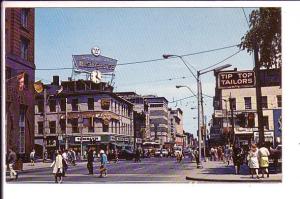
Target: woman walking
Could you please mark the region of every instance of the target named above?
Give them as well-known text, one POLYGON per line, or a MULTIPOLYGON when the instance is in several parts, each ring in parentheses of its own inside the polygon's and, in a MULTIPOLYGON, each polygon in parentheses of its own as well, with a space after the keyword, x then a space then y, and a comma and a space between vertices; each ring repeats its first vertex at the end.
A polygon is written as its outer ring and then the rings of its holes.
POLYGON ((242 151, 238 144, 235 144, 234 148, 233 149, 233 161, 235 168, 235 173, 236 175, 240 173, 240 168, 242 161, 242 151))
POLYGON ((54 161, 51 165, 52 168, 53 166, 53 173, 55 177, 55 183, 62 183, 63 179, 62 175, 63 171, 63 159, 61 153, 61 151, 60 150, 55 152, 56 156, 54 161), (59 177, 59 182, 58 180, 59 177))
POLYGON ((264 178, 264 173, 267 173, 267 177, 269 177, 269 173, 268 169, 269 165, 269 158, 270 154, 269 150, 265 147, 265 143, 263 143, 261 148, 258 151, 259 160, 260 166, 262 173, 262 178, 264 178))
POLYGON ((105 150, 101 150, 100 153, 100 176, 98 177, 102 177, 104 172, 104 177, 108 176, 107 175, 107 165, 106 167, 108 160, 107 161, 107 156, 104 151, 105 150))
POLYGON ((258 154, 258 150, 255 144, 253 144, 252 143, 251 148, 247 157, 248 163, 249 169, 250 167, 251 176, 253 179, 254 172, 254 170, 256 174, 256 178, 259 179, 258 172, 259 167, 258 154))

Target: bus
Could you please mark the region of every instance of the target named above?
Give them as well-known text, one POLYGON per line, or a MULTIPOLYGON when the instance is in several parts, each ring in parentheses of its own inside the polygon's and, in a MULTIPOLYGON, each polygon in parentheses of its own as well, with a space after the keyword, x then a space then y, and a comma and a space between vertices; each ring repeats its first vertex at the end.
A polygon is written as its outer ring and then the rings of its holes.
POLYGON ((155 152, 156 150, 161 148, 159 143, 153 142, 144 142, 142 145, 142 149, 144 150, 145 154, 145 156, 150 157, 150 156, 154 156, 155 154, 155 152))

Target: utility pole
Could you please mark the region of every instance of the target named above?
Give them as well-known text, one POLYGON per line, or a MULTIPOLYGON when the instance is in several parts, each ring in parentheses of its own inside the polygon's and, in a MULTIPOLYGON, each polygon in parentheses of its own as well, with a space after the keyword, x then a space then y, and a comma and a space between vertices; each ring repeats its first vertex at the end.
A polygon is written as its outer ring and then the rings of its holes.
POLYGON ((47 92, 46 88, 44 88, 43 97, 44 98, 43 103, 44 114, 43 115, 43 124, 44 128, 43 129, 43 157, 42 155, 43 159, 44 161, 45 159, 46 143, 46 122, 47 124, 46 119, 46 109, 47 101, 46 103, 47 99, 47 92))
POLYGON ((234 125, 234 121, 233 110, 234 112, 233 107, 233 98, 231 98, 231 94, 230 92, 230 96, 229 100, 230 104, 231 116, 231 125, 232 129, 231 133, 233 136, 233 145, 235 145, 235 138, 234 125))
POLYGON ((253 42, 254 48, 254 53, 255 69, 256 87, 256 97, 257 111, 258 121, 259 139, 259 144, 262 144, 264 141, 264 127, 262 105, 262 95, 261 91, 260 72, 260 68, 258 54, 258 48, 256 43, 255 41, 253 42))
POLYGON ((203 102, 201 94, 202 92, 200 84, 201 80, 200 82, 200 71, 197 71, 197 93, 198 109, 198 130, 199 136, 198 134, 199 150, 199 165, 197 165, 197 168, 201 168, 202 167, 202 163, 201 160, 202 158, 201 155, 202 157, 201 150, 202 152, 201 147, 202 149, 201 145, 202 139, 201 130, 200 117, 201 111, 200 107, 201 107, 200 103, 203 102))
MULTIPOLYGON (((200 90, 200 94, 201 110, 201 124, 202 122, 201 126, 203 127, 204 140, 203 141, 203 151, 204 161, 206 161, 206 148, 205 144, 206 146, 205 140, 206 142, 206 129, 204 114, 203 102, 202 85, 200 77, 200 71, 197 71, 198 82, 199 84, 200 90)), ((201 141, 202 139, 202 131, 201 133, 201 141)), ((201 128, 200 128, 201 130, 203 129, 201 128)), ((200 119, 199 117, 198 120, 200 119)))
POLYGON ((65 102, 65 148, 68 149, 68 143, 67 128, 68 123, 67 120, 68 120, 67 117, 67 97, 66 95, 65 102))

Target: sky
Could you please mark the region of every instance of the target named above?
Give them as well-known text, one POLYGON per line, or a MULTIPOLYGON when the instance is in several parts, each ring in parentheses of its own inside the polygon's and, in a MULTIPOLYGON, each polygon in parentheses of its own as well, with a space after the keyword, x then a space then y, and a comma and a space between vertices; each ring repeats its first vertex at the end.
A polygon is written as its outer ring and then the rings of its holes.
MULTIPOLYGON (((118 64, 162 58, 162 54, 171 54, 182 55, 235 45, 240 43, 242 37, 249 29, 242 8, 237 8, 35 8, 35 50, 36 80, 41 80, 46 83, 51 83, 53 75, 59 75, 61 80, 67 80, 71 75, 72 70, 60 70, 58 68, 72 67, 72 54, 89 54, 92 47, 97 46, 101 49, 101 55, 119 60, 118 64), (57 68, 58 70, 40 70, 38 69, 57 68)), ((133 91, 141 95, 153 94, 164 97, 169 101, 169 107, 183 109, 183 122, 185 131, 196 134, 197 128, 197 110, 190 108, 197 107, 196 98, 172 102, 192 95, 188 89, 184 88, 177 89, 175 85, 186 85, 196 92, 196 80, 180 59, 168 59, 152 62, 116 66, 114 84, 116 92, 133 91)), ((227 49, 184 57, 185 61, 189 64, 193 71, 200 70, 213 65, 237 52, 238 48, 234 47, 227 49)), ((239 70, 253 69, 253 56, 244 51, 242 51, 219 65, 230 64, 239 70)), ((214 74, 211 72, 201 76, 203 93, 212 96, 214 95, 215 81, 214 74)), ((204 111, 208 123, 213 112, 213 103, 211 98, 204 97, 204 111)), ((247 18, 254 8, 244 8, 247 18)))

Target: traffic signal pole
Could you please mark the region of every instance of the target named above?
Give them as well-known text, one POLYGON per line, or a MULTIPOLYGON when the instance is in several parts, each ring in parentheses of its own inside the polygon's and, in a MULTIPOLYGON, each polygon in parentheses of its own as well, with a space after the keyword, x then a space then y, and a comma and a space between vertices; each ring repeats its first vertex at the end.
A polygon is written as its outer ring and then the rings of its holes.
POLYGON ((231 124, 232 130, 231 128, 231 133, 233 137, 233 145, 235 145, 235 134, 234 127, 235 129, 234 125, 234 121, 233 108, 233 98, 231 98, 231 94, 230 92, 230 96, 229 100, 230 104, 231 116, 231 124))

